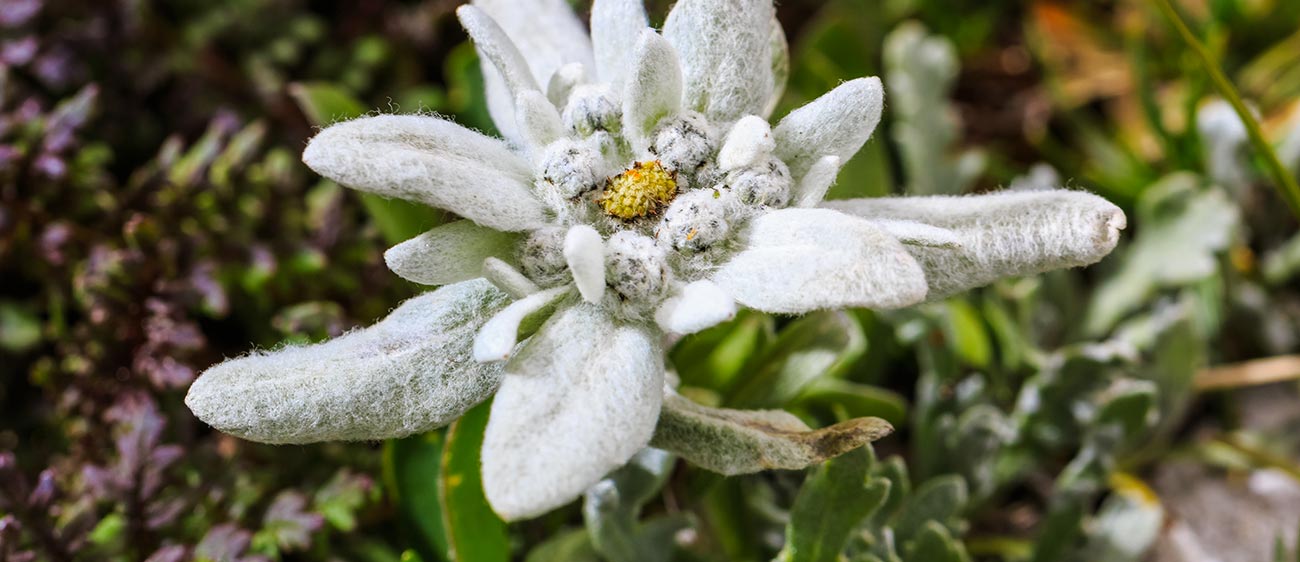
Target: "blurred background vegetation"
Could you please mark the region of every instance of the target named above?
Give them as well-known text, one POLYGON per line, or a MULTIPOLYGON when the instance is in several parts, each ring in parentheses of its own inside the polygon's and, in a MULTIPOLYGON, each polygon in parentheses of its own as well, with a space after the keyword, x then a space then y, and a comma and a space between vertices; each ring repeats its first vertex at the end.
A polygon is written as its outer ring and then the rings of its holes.
MULTIPOLYGON (((815 426, 869 414, 895 423, 895 435, 814 470, 722 478, 648 450, 578 505, 508 527, 487 511, 475 483, 483 408, 443 431, 386 443, 269 447, 217 434, 194 419, 181 401, 194 375, 220 359, 287 341, 315 341, 371 322, 418 289, 385 270, 382 249, 449 218, 402 202, 363 197, 312 175, 298 158, 317 126, 365 112, 435 112, 489 132, 477 60, 453 16, 457 0, 0 0, 0 561, 75 560, 646 561, 771 560, 830 562, 1300 560, 1295 530, 1300 526, 1300 356, 1300 239, 1267 152, 1295 178, 1300 161, 1300 3, 1284 0, 1182 0, 1178 10, 1257 118, 1268 151, 1259 150, 1206 68, 1155 1, 783 0, 778 10, 792 46, 792 73, 778 116, 853 77, 880 74, 888 89, 886 118, 864 151, 847 166, 831 197, 941 194, 1064 186, 1095 191, 1124 207, 1130 222, 1119 249, 1098 267, 1006 281, 942 303, 899 312, 853 311, 784 319, 752 314, 684 340, 670 354, 687 395, 702 403, 791 410, 815 426)), ((669 1, 649 3, 661 22, 669 1)))

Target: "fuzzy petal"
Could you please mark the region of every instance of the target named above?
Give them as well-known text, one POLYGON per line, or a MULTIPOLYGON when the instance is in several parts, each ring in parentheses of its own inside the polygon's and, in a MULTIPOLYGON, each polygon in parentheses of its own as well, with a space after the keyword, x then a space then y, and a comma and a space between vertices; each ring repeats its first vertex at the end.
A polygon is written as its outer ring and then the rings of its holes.
POLYGON ((733 298, 713 282, 706 280, 701 280, 685 285, 679 294, 665 301, 656 312, 656 322, 665 332, 682 335, 692 334, 732 319, 736 313, 736 306, 733 298))
POLYGON ((752 473, 773 469, 800 470, 855 449, 888 435, 894 429, 889 423, 879 418, 857 418, 818 430, 812 430, 794 415, 781 410, 737 410, 702 406, 666 389, 663 407, 651 445, 677 454, 693 464, 727 476, 752 473))
POLYGON ((475 363, 470 356, 472 341, 479 328, 508 303, 507 296, 482 279, 451 285, 404 302, 381 322, 321 344, 289 347, 228 360, 207 370, 190 388, 185 403, 198 418, 224 432, 253 441, 281 444, 342 440, 352 441, 397 438, 433 429, 450 422, 492 394, 501 382, 501 366, 475 363))
POLYGON ((507 365, 505 380, 494 401, 482 451, 483 484, 487 500, 503 519, 514 520, 535 516, 570 502, 611 471, 622 465, 649 442, 660 410, 664 375, 662 353, 655 335, 646 329, 618 323, 595 306, 581 304, 558 311, 507 365))
POLYGON ((790 71, 789 45, 782 26, 777 18, 773 17, 771 24, 769 40, 771 52, 771 65, 773 76, 773 87, 767 103, 761 116, 766 119, 773 113, 780 101, 785 91, 790 71))
POLYGON ((683 102, 687 108, 701 112, 714 123, 730 123, 746 115, 760 115, 766 110, 775 87, 775 79, 773 75, 771 25, 774 18, 773 2, 762 0, 680 0, 671 10, 664 25, 664 35, 681 56, 685 86, 683 102))
POLYGON ((516 97, 527 91, 540 91, 539 79, 534 76, 524 56, 508 34, 495 20, 482 10, 472 5, 464 5, 457 9, 457 15, 464 28, 472 39, 481 59, 491 64, 502 78, 512 97, 516 97))
POLYGON ((564 255, 577 287, 584 300, 593 303, 599 302, 603 296, 605 288, 605 262, 603 241, 599 233, 588 225, 575 225, 567 232, 564 245, 564 255))
POLYGON ((649 26, 648 18, 642 0, 595 0, 592 5, 590 26, 592 31, 592 40, 596 62, 597 79, 601 82, 610 84, 617 90, 621 89, 626 74, 626 70, 630 65, 634 43, 630 42, 629 38, 634 37, 649 26))
POLYGON ((548 316, 547 309, 554 310, 560 299, 573 289, 567 285, 538 292, 516 301, 494 316, 483 326, 474 340, 473 353, 476 361, 485 362, 502 361, 509 358, 516 345, 528 331, 527 325, 534 322, 539 323, 548 316))
POLYGON ((536 91, 526 91, 518 95, 516 102, 516 119, 520 135, 526 146, 534 150, 535 154, 540 153, 542 148, 564 136, 564 129, 559 111, 543 93, 536 91))
MULTIPOLYGON (((562 66, 569 63, 579 63, 594 69, 591 44, 583 25, 565 0, 474 0, 473 5, 484 12, 496 22, 522 55, 537 85, 549 85, 552 75, 562 66)), ((494 66, 486 58, 482 64, 489 110, 500 131, 506 138, 517 141, 521 140, 515 125, 514 99, 518 92, 512 92, 494 66)))
POLYGON ((482 277, 482 265, 485 258, 492 257, 512 259, 520 237, 512 233, 501 232, 478 225, 470 221, 456 221, 433 229, 390 248, 383 256, 390 270, 407 280, 426 285, 443 285, 482 277))
POLYGON ((529 164, 517 156, 502 142, 439 118, 415 115, 380 115, 338 123, 323 130, 310 141, 303 154, 303 161, 315 171, 348 187, 381 195, 412 200, 454 212, 484 226, 504 231, 519 231, 537 228, 546 224, 543 209, 528 187, 532 175, 529 164))
POLYGON ((639 36, 631 58, 632 68, 627 77, 623 96, 624 125, 627 133, 639 150, 644 149, 656 124, 666 117, 676 114, 681 111, 683 85, 680 62, 677 53, 669 42, 651 29, 643 29, 639 36))
POLYGON ((728 133, 718 155, 718 163, 722 171, 729 171, 754 165, 773 152, 775 145, 769 123, 763 118, 750 115, 737 121, 728 133))
POLYGON ((539 291, 539 287, 522 273, 512 264, 495 257, 487 257, 482 264, 482 276, 498 288, 517 299, 523 298, 539 291))
POLYGON ((711 279, 743 305, 770 313, 803 313, 815 310, 854 307, 889 309, 915 304, 926 298, 926 283, 922 270, 899 241, 864 220, 824 209, 792 209, 771 212, 754 219, 741 235, 746 248, 718 269, 711 279))
POLYGON ((940 248, 956 249, 962 247, 962 239, 956 232, 946 229, 910 220, 879 219, 870 221, 872 225, 886 232, 906 245, 922 246, 940 248))
POLYGON ((874 76, 846 82, 804 106, 793 111, 780 121, 774 131, 777 146, 776 153, 789 167, 796 182, 800 181, 818 160, 827 155, 838 156, 842 162, 847 162, 870 137, 880 120, 884 102, 884 92, 880 80, 874 76))
POLYGON ((841 167, 842 160, 836 156, 825 156, 816 161, 798 183, 792 197, 795 207, 815 207, 824 200, 826 194, 834 183, 841 167))
POLYGON ((580 63, 570 63, 562 66, 554 72, 547 86, 547 97, 556 108, 565 108, 574 89, 587 82, 587 69, 580 63))
POLYGON ((985 195, 878 198, 829 201, 824 206, 873 220, 886 219, 915 221, 955 232, 962 244, 960 249, 907 246, 923 267, 931 290, 929 300, 938 299, 1009 276, 1030 275, 1055 269, 1084 266, 1097 262, 1113 249, 1126 222, 1125 214, 1112 203, 1089 193, 1065 190, 1026 192, 1004 192, 985 195))

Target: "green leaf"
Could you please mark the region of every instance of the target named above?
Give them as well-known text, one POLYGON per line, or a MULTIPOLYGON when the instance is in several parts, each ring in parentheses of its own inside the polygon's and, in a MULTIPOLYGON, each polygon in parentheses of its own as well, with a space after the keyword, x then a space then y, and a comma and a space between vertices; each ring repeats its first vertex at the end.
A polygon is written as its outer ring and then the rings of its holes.
POLYGON ((448 552, 448 540, 443 518, 438 488, 445 434, 441 430, 428 433, 384 442, 383 471, 385 487, 398 511, 400 528, 409 538, 407 542, 412 545, 422 559, 432 561, 443 560, 442 553, 448 552))
POLYGON ((15 353, 20 353, 28 350, 39 344, 42 338, 41 322, 39 316, 26 307, 15 302, 0 302, 0 349, 15 353))
POLYGON ((1056 562, 1064 559, 1066 553, 1073 549, 1074 543, 1081 533, 1084 513, 1082 504, 1077 499, 1064 496, 1058 496, 1049 512, 1038 536, 1032 562, 1056 562))
POLYGON ((845 312, 828 312, 811 313, 796 320, 784 329, 756 362, 758 366, 750 376, 744 378, 727 401, 728 405, 740 408, 779 408, 794 400, 816 379, 834 373, 838 368, 849 364, 863 354, 866 347, 865 338, 858 323, 845 312))
POLYGON ((875 465, 872 471, 873 476, 888 480, 890 484, 888 495, 877 510, 870 516, 869 525, 874 531, 884 527, 889 519, 896 513, 906 499, 911 493, 911 484, 906 463, 900 456, 893 456, 875 465))
POLYGON ((288 88, 289 93, 294 99, 310 123, 319 127, 327 126, 336 122, 360 117, 367 112, 366 106, 344 88, 325 82, 300 82, 291 84, 288 88))
POLYGON ((396 244, 414 237, 444 222, 446 218, 445 213, 416 203, 399 199, 389 199, 368 193, 355 193, 360 197, 362 204, 374 221, 389 244, 396 244))
POLYGON ((879 417, 896 426, 905 423, 908 405, 905 396, 888 389, 839 379, 822 377, 816 380, 804 391, 799 400, 799 405, 814 405, 829 408, 841 408, 848 418, 871 417, 879 417))
POLYGON ((1144 225, 1122 257, 1119 269, 1099 286, 1089 308, 1085 324, 1089 333, 1098 334, 1108 331, 1115 323, 1147 301, 1157 289, 1189 286, 1216 273, 1218 268, 1216 255, 1228 248, 1234 231, 1240 222, 1240 209, 1219 189, 1203 185, 1200 178, 1189 173, 1181 172, 1167 176, 1145 191, 1140 199, 1134 223, 1144 225))
POLYGON ((584 529, 565 531, 556 535, 534 548, 525 559, 525 562, 602 562, 592 545, 589 535, 584 529))
POLYGON ((805 482, 796 499, 786 530, 786 545, 777 557, 779 562, 837 562, 852 530, 865 518, 882 505, 890 490, 889 480, 869 476, 875 460, 869 447, 864 447, 829 461, 817 468, 805 482))
POLYGON ((509 543, 505 524, 492 510, 484 497, 480 472, 480 451, 490 411, 490 399, 473 408, 448 427, 441 462, 441 468, 438 479, 438 495, 448 542, 446 559, 450 561, 479 562, 510 561, 509 543))
POLYGON ((967 484, 963 478, 957 475, 946 475, 933 478, 920 485, 906 501, 898 513, 893 526, 898 544, 906 547, 922 530, 928 521, 938 522, 952 532, 958 532, 961 524, 960 515, 968 500, 967 484))
POLYGON ((729 387, 742 372, 747 360, 754 356, 773 336, 773 319, 769 316, 742 309, 734 320, 686 337, 674 347, 670 354, 672 362, 684 384, 719 391, 729 387))
POLYGON ((963 298, 954 298, 945 302, 944 311, 943 331, 945 338, 960 359, 967 365, 981 369, 989 368, 992 356, 992 346, 988 332, 978 310, 963 298))
POLYGON ((969 562, 969 557, 961 543, 955 541, 946 527, 934 521, 928 521, 915 540, 908 554, 904 559, 908 562, 969 562))
POLYGON ((584 518, 592 544, 598 553, 611 562, 667 562, 673 552, 671 540, 665 542, 665 532, 669 537, 688 523, 679 519, 673 521, 682 524, 669 530, 661 525, 651 533, 637 519, 643 505, 657 494, 667 480, 674 463, 674 456, 660 449, 646 448, 639 452, 624 466, 590 488, 586 494, 583 508, 584 518))

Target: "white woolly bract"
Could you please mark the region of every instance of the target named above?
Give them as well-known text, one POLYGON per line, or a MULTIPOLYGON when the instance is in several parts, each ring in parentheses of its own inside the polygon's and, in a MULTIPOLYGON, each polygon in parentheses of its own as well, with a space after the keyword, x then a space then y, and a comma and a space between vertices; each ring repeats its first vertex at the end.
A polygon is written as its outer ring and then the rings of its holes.
POLYGON ((464 5, 457 9, 457 15, 467 33, 473 40, 473 44, 483 60, 491 63, 503 80, 512 98, 516 97, 525 92, 540 90, 540 86, 519 49, 497 22, 480 9, 471 5, 464 5))
MULTIPOLYGON (((564 64, 577 63, 593 68, 590 42, 582 24, 564 0, 532 0, 525 2, 514 0, 476 0, 472 3, 497 23, 524 58, 536 84, 544 86, 549 84, 553 74, 564 64)), ((504 137, 516 142, 521 141, 515 123, 514 101, 517 91, 512 92, 489 59, 482 58, 480 62, 484 78, 487 102, 491 117, 504 137)))
POLYGON ((508 359, 519 340, 520 327, 526 318, 554 304, 572 289, 568 286, 562 286, 535 293, 512 303, 494 316, 481 328, 474 340, 473 347, 474 360, 481 362, 493 362, 508 359))
POLYGON ((466 220, 461 220, 440 226, 390 248, 383 256, 390 270, 407 280, 426 285, 443 285, 477 278, 482 275, 483 260, 491 256, 514 260, 515 249, 520 240, 520 235, 490 229, 466 220))
POLYGON ((684 285, 678 294, 666 300, 655 313, 655 319, 660 328, 666 332, 681 335, 692 334, 732 319, 736 313, 736 305, 733 298, 713 282, 706 280, 700 280, 684 285))
POLYGON ((591 303, 597 303, 602 299, 606 284, 605 279, 605 262, 603 241, 599 233, 588 225, 575 225, 569 229, 565 237, 563 250, 565 259, 573 276, 573 280, 584 300, 591 303))
POLYGON ((613 469, 620 467, 649 441, 660 410, 664 372, 663 359, 657 336, 644 328, 614 322, 608 314, 593 305, 583 304, 562 309, 507 363, 505 380, 494 401, 482 448, 482 479, 486 498, 497 513, 508 521, 531 517, 568 503, 613 469))
POLYGON ((826 156, 817 160, 796 184, 792 197, 793 205, 797 207, 814 207, 823 201, 829 189, 833 185, 841 167, 842 160, 836 156, 826 156))
POLYGON ((546 93, 548 98, 558 109, 566 105, 573 90, 587 80, 587 69, 580 63, 569 63, 562 66, 554 72, 547 87, 546 93))
POLYGON ((677 53, 665 39, 651 29, 643 29, 639 35, 631 59, 632 65, 623 90, 623 121, 626 132, 637 150, 644 150, 650 142, 650 135, 660 121, 681 111, 683 85, 680 64, 677 53))
POLYGON ((648 19, 642 0, 596 0, 592 3, 590 24, 596 68, 596 74, 599 81, 610 84, 617 91, 621 91, 627 70, 631 65, 631 55, 635 44, 628 39, 637 35, 649 26, 648 19))
POLYGON ((495 257, 487 257, 482 264, 482 276, 498 288, 516 299, 523 298, 539 291, 539 287, 510 263, 495 257))
POLYGON ((842 84, 811 102, 793 111, 781 120, 774 129, 776 144, 776 155, 787 163, 796 181, 800 181, 817 161, 827 155, 838 156, 843 163, 856 153, 870 137, 882 116, 884 95, 882 84, 877 77, 856 79, 842 84))
POLYGON ((664 24, 664 35, 680 55, 685 87, 683 100, 686 107, 704 114, 714 123, 731 123, 746 115, 757 115, 765 111, 775 88, 772 63, 772 40, 770 27, 774 17, 773 2, 721 0, 680 0, 671 10, 664 24))
POLYGON ((884 309, 900 308, 922 301, 927 291, 925 278, 919 265, 897 240, 863 220, 826 209, 783 209, 759 216, 749 224, 742 236, 746 248, 717 270, 711 279, 745 306, 766 312, 799 314, 815 310, 860 307, 884 309))
POLYGON ((1008 276, 1030 275, 1050 270, 1088 265, 1097 262, 1114 248, 1127 221, 1124 213, 1112 203, 1089 193, 1065 190, 1029 192, 1004 192, 985 195, 879 198, 828 201, 823 206, 871 219, 889 219, 921 222, 955 232, 962 243, 961 249, 952 249, 911 246, 906 247, 923 266, 930 289, 929 299, 937 299, 1008 276))
POLYGON ((480 327, 509 301, 507 296, 482 279, 451 285, 406 301, 381 322, 322 344, 290 347, 229 360, 210 368, 192 384, 185 402, 198 418, 224 432, 253 441, 280 444, 396 438, 430 430, 450 422, 494 392, 501 380, 501 366, 475 363, 469 354, 473 339, 480 327))
POLYGON ((518 95, 516 101, 516 119, 520 134, 527 146, 540 149, 564 136, 563 126, 559 112, 546 96, 540 92, 529 90, 518 95))
POLYGON ((763 118, 751 115, 743 118, 736 122, 728 133, 719 152, 717 160, 721 171, 729 171, 754 165, 771 155, 775 147, 775 143, 769 123, 763 118))
POLYGON ((677 454, 693 464, 724 475, 748 474, 773 469, 800 470, 857 448, 891 433, 893 427, 879 418, 858 418, 818 430, 812 430, 793 414, 780 410, 738 410, 703 406, 666 389, 662 411, 651 445, 677 454))
POLYGON ((959 235, 954 231, 914 221, 890 219, 878 219, 870 221, 872 225, 884 231, 904 244, 938 248, 953 249, 962 247, 962 241, 959 235))
POLYGON ((778 19, 774 13, 770 26, 769 39, 771 62, 771 68, 773 76, 773 88, 763 111, 760 115, 766 119, 772 115, 780 101, 785 91, 790 71, 789 47, 786 35, 778 19))
POLYGON ((530 191, 531 171, 529 165, 500 141, 439 118, 419 115, 379 115, 338 123, 323 130, 310 141, 303 154, 303 161, 316 172, 349 187, 386 196, 411 200, 451 211, 482 225, 504 231, 522 231, 540 227, 546 223, 542 207, 530 191))

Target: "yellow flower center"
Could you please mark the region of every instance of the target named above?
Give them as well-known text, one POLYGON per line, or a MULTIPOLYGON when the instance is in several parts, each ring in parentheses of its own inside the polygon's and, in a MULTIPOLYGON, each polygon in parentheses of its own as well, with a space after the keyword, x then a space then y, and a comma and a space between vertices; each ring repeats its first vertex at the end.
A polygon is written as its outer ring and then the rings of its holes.
POLYGON ((609 215, 628 220, 655 213, 672 201, 677 192, 676 174, 665 169, 658 160, 646 162, 637 162, 630 168, 608 180, 605 189, 597 201, 609 215))

